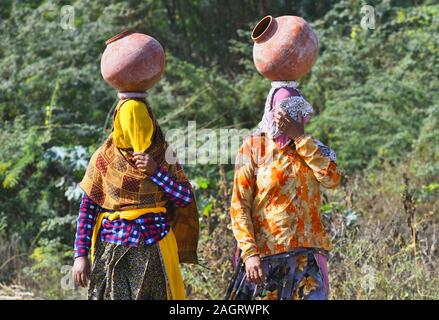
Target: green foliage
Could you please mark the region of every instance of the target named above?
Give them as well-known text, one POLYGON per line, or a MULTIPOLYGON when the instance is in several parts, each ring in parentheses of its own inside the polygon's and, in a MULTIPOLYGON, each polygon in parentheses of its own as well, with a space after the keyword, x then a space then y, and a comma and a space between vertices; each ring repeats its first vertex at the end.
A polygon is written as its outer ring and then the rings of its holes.
MULTIPOLYGON (((323 20, 316 22, 317 27, 322 27, 320 34, 322 41, 322 54, 310 79, 310 86, 306 86, 304 91, 319 109, 320 113, 312 124, 312 131, 330 141, 338 153, 339 161, 348 171, 379 166, 384 159, 394 164, 403 159, 416 148, 419 135, 424 130, 428 116, 436 107, 439 96, 436 89, 439 84, 437 66, 439 56, 437 47, 439 26, 437 19, 439 6, 423 6, 412 8, 395 8, 381 4, 375 9, 387 18, 378 20, 376 29, 365 31, 358 27, 355 38, 344 28, 340 28, 340 18, 354 29, 361 17, 355 12, 348 15, 339 14, 342 8, 334 8, 323 20), (402 13, 407 21, 403 23, 401 19, 402 13)), ((437 133, 437 125, 429 123, 429 134, 437 133)), ((437 144, 429 144, 432 149, 437 151, 437 144)), ((433 161, 424 164, 431 166, 433 161)))
POLYGON ((32 263, 31 267, 28 267, 23 270, 25 275, 33 282, 32 284, 36 289, 36 295, 49 299, 61 299, 65 298, 69 299, 76 298, 81 298, 81 292, 79 291, 73 293, 62 286, 62 281, 65 277, 68 270, 71 259, 71 247, 61 243, 60 240, 55 238, 50 240, 42 240, 39 246, 35 248, 30 256, 30 259, 32 263))

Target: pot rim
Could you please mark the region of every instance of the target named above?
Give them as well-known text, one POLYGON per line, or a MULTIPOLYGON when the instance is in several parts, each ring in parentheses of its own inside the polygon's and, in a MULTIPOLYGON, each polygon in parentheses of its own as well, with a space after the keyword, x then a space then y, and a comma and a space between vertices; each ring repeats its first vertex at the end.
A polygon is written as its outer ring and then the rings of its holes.
POLYGON ((105 44, 108 45, 118 40, 119 40, 124 37, 127 36, 132 33, 132 31, 127 29, 115 35, 107 40, 106 40, 105 44))
POLYGON ((271 28, 273 24, 274 17, 270 15, 267 15, 259 21, 252 31, 252 40, 257 43, 262 41, 263 38, 267 35, 271 28), (264 30, 256 36, 255 37, 256 32, 260 32, 261 27, 264 27, 264 30))

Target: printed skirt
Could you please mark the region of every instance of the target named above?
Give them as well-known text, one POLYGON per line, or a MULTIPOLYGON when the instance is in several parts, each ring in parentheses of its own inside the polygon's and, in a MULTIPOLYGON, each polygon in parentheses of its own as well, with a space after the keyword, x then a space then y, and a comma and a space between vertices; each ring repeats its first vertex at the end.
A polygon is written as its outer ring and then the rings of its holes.
POLYGON ((259 285, 247 282, 245 267, 243 263, 239 265, 226 294, 225 300, 324 300, 328 299, 329 293, 329 286, 327 262, 327 252, 314 249, 300 248, 290 252, 261 258, 263 268, 265 277, 265 284, 259 285))
POLYGON ((163 264, 161 258, 158 244, 147 246, 142 236, 137 247, 132 247, 105 242, 98 239, 96 244, 95 255, 95 260, 91 271, 88 298, 91 300, 167 300, 167 290, 163 264))

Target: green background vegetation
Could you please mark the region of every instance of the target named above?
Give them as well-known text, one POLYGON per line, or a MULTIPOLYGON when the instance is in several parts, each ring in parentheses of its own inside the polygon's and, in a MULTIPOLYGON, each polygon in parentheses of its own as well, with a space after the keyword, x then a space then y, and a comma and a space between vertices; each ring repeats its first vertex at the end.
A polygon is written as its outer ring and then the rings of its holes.
MULTIPOLYGON (((22 285, 44 298, 81 298, 84 292, 79 290, 62 290, 60 282, 65 272, 61 266, 72 264, 72 249, 80 194, 76 186, 83 174, 89 157, 107 135, 111 126, 111 110, 116 100, 115 91, 104 83, 100 74, 100 58, 107 38, 127 28, 150 34, 163 44, 167 53, 166 75, 150 93, 149 101, 164 129, 179 128, 185 129, 189 120, 197 120, 197 128, 252 128, 259 122, 270 83, 257 74, 252 62, 251 27, 264 15, 300 15, 312 23, 320 38, 320 56, 312 73, 301 81, 303 95, 313 104, 317 112, 307 130, 337 151, 338 164, 343 172, 343 183, 337 190, 323 193, 322 216, 333 238, 334 246, 331 262, 332 299, 439 299, 438 249, 439 149, 439 54, 438 5, 433 1, 386 0, 380 1, 340 0, 310 1, 264 0, 224 1, 217 0, 67 1, 3 0, 0 9, 0 28, 3 36, 0 52, 0 283, 22 285), (373 5, 376 11, 376 29, 364 31, 360 26, 363 4, 373 5), (61 26, 62 8, 70 4, 75 8, 74 30, 64 30, 61 26)), ((233 173, 233 165, 197 165, 184 168, 196 186, 201 219, 200 266, 186 266, 184 272, 191 298, 221 298, 230 279, 233 242, 228 211, 233 173)))

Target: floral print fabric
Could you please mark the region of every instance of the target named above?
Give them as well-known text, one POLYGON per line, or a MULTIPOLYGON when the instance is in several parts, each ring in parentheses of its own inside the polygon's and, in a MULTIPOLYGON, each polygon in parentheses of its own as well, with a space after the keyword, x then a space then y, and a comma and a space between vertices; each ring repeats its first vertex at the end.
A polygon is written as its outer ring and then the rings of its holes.
POLYGON ((246 281, 246 275, 244 263, 242 264, 238 272, 232 281, 227 294, 226 299, 231 300, 324 300, 328 298, 329 290, 329 286, 326 262, 326 253, 310 249, 300 248, 291 252, 263 258, 262 263, 266 282, 262 285, 257 285, 246 281))
POLYGON ((321 148, 311 136, 307 135, 282 148, 278 147, 274 140, 265 135, 253 135, 244 142, 237 155, 234 183, 230 212, 232 221, 232 228, 244 261, 252 255, 269 256, 292 251, 298 248, 318 248, 330 251, 331 247, 330 240, 321 222, 320 215, 320 187, 335 188, 341 179, 336 164, 327 152, 322 152, 321 148))

